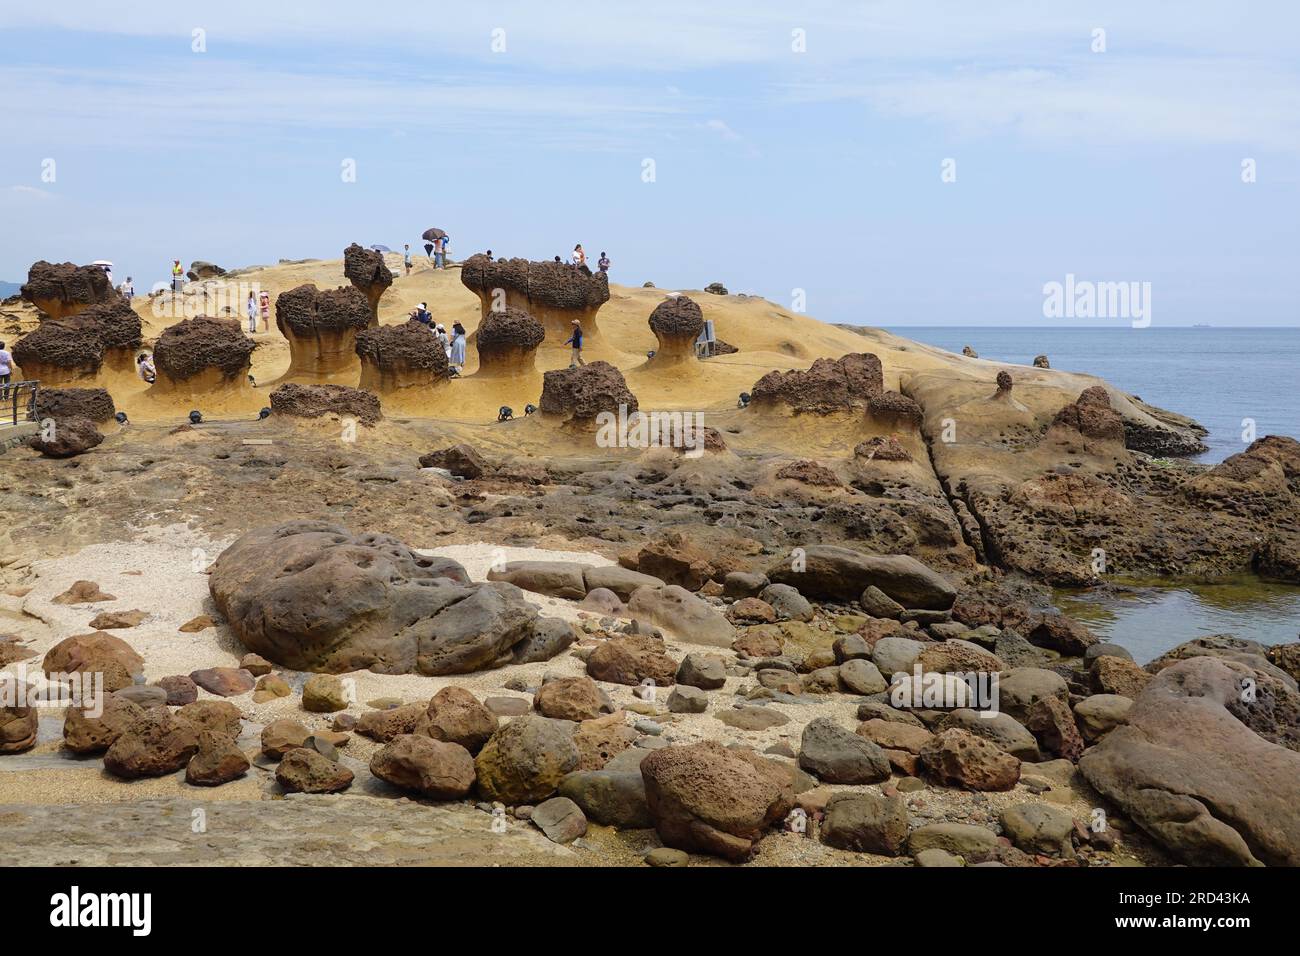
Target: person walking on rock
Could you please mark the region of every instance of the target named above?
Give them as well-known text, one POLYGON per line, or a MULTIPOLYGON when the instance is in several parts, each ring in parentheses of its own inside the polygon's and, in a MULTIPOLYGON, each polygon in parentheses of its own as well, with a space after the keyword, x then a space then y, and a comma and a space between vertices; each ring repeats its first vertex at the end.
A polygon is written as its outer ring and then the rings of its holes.
POLYGON ((449 359, 449 363, 458 373, 466 361, 467 341, 466 330, 458 320, 453 325, 452 330, 451 351, 449 359))
POLYGON ((579 319, 572 320, 573 332, 570 337, 564 344, 571 344, 572 347, 570 368, 586 365, 582 355, 582 346, 583 334, 579 319))
POLYGON ((128 276, 125 282, 119 287, 119 291, 128 302, 132 301, 134 293, 132 277, 128 276))
POLYGON ((442 269, 446 269, 446 252, 448 241, 448 237, 444 235, 435 241, 434 264, 435 268, 442 269))
POLYGON ((405 274, 409 277, 412 267, 412 259, 409 242, 404 246, 404 260, 405 274))

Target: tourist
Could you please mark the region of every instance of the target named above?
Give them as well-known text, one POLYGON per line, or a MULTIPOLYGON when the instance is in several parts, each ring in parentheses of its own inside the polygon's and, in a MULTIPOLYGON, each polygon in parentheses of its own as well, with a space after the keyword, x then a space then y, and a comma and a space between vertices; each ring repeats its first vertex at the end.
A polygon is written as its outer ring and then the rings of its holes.
POLYGON ((13 360, 11 354, 6 348, 6 343, 0 340, 0 396, 7 397, 12 376, 13 360))
POLYGON ((182 290, 184 278, 184 272, 179 259, 174 259, 172 270, 172 292, 179 292, 182 290))
POLYGON ((427 308, 427 304, 421 301, 412 316, 415 320, 428 327, 432 330, 432 317, 427 308))
POLYGON ((451 353, 449 359, 449 364, 458 371, 465 364, 467 347, 467 335, 465 329, 459 321, 453 323, 452 332, 451 353))
POLYGON ((154 365, 151 356, 147 353, 141 352, 137 358, 137 371, 141 378, 147 383, 152 384, 155 380, 156 374, 154 365))
POLYGON ((255 334, 257 330, 257 319, 259 310, 256 298, 254 293, 250 291, 247 299, 246 308, 248 320, 248 330, 249 334, 255 334))
POLYGON ((582 268, 586 266, 586 255, 580 243, 575 246, 572 258, 572 263, 575 267, 582 268))
POLYGON ((409 243, 404 245, 404 260, 405 274, 409 276, 412 268, 412 258, 409 243))
POLYGON ((560 256, 556 255, 554 258, 554 262, 558 264, 563 264, 560 256))
POLYGON ((579 319, 573 319, 572 324, 574 329, 570 338, 566 340, 565 345, 572 344, 572 348, 570 368, 585 365, 582 355, 582 346, 583 334, 579 319))
POLYGON ((598 263, 598 268, 601 273, 607 273, 611 264, 606 252, 602 251, 598 263))
POLYGON ((128 276, 125 282, 119 287, 119 291, 128 302, 133 299, 133 281, 132 277, 128 276))
POLYGON ((493 253, 491 249, 487 249, 485 253, 486 257, 489 261, 493 261, 493 253))
POLYGON ((442 269, 446 269, 446 252, 448 241, 448 237, 444 235, 435 241, 434 264, 435 268, 442 269))
POLYGON ((269 331, 270 305, 270 299, 269 292, 262 290, 259 294, 259 303, 264 331, 269 331))
POLYGON ((436 324, 434 331, 435 336, 444 349, 444 352, 449 358, 450 354, 450 341, 445 328, 442 324, 436 324))

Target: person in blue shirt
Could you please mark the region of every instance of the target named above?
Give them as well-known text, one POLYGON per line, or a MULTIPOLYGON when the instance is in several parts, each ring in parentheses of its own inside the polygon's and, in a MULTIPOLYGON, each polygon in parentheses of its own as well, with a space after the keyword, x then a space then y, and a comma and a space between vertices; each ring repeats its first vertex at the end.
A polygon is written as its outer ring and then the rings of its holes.
POLYGON ((572 354, 570 368, 585 365, 582 355, 582 349, 583 333, 579 320, 575 319, 572 323, 574 329, 572 335, 563 343, 567 345, 572 344, 572 354))

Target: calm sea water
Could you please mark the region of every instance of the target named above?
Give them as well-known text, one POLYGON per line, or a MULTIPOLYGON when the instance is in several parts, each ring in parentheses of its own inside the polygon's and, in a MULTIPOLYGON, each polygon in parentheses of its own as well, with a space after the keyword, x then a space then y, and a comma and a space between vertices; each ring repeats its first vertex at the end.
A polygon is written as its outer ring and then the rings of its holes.
MULTIPOLYGON (((1213 464, 1243 449, 1243 419, 1254 419, 1257 435, 1278 434, 1300 438, 1300 328, 1153 328, 900 327, 889 331, 957 353, 969 343, 982 358, 1028 365, 1040 353, 1047 355, 1053 368, 1094 374, 1152 404, 1194 418, 1210 430, 1205 440, 1210 450, 1198 460, 1213 464)), ((1300 640, 1300 588, 1245 579, 1218 583, 1135 587, 1116 592, 1058 592, 1057 601, 1064 611, 1084 621, 1103 638, 1123 645, 1142 663, 1185 641, 1213 633, 1231 633, 1268 644, 1300 640)))
POLYGON ((1046 354, 1053 368, 1093 374, 1149 403, 1194 418, 1210 430, 1205 440, 1210 449, 1199 461, 1217 462, 1243 449, 1243 419, 1254 419, 1257 435, 1278 434, 1300 438, 1300 328, 1122 328, 899 327, 888 331, 957 353, 969 343, 982 358, 1030 365, 1036 354, 1046 354))

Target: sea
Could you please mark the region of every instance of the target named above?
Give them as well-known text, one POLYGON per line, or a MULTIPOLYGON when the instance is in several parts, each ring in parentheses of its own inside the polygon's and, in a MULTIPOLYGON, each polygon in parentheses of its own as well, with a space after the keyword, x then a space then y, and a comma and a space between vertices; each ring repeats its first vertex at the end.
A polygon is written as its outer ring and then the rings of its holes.
MULTIPOLYGON (((907 326, 887 329, 901 336, 959 353, 968 344, 984 359, 1029 365, 1037 354, 1047 354, 1052 368, 1094 374, 1151 404, 1189 416, 1210 430, 1204 439, 1210 450, 1195 460, 1212 464, 1245 449, 1252 437, 1276 433, 1300 439, 1300 328, 1156 327, 1143 328, 943 327, 907 326)), ((1086 622, 1096 633, 1127 648, 1141 664, 1189 639, 1210 634, 1229 633, 1266 644, 1300 641, 1300 587, 1268 583, 1247 577, 1210 583, 1140 584, 1111 591, 1059 591, 1055 598, 1064 611, 1086 622)))

